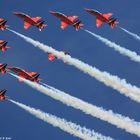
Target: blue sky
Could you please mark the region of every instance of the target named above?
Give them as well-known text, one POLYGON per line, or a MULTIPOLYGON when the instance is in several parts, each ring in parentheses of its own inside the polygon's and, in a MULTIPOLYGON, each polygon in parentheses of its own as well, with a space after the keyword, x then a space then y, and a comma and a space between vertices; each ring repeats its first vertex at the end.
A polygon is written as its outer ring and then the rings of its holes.
MULTIPOLYGON (((126 57, 122 56, 82 30, 80 30, 77 33, 73 27, 68 27, 63 32, 60 28, 60 23, 58 19, 47 12, 50 10, 54 10, 59 11, 67 15, 78 15, 85 25, 85 28, 118 43, 128 49, 135 51, 140 54, 139 42, 135 40, 118 28, 112 30, 108 25, 104 24, 98 30, 95 26, 95 17, 93 17, 84 11, 83 8, 92 8, 102 12, 113 12, 115 17, 119 20, 120 24, 119 25, 135 33, 140 34, 140 28, 139 30, 140 20, 138 19, 140 10, 139 6, 140 2, 139 0, 132 1, 120 0, 103 1, 99 0, 94 1, 92 0, 73 0, 69 1, 63 0, 59 1, 53 0, 37 0, 33 1, 15 0, 9 1, 5 0, 0 2, 0 16, 8 20, 8 25, 14 30, 53 47, 58 50, 66 50, 73 56, 103 71, 107 71, 114 75, 118 75, 119 77, 127 79, 127 81, 134 85, 140 86, 140 81, 139 74, 140 68, 139 64, 131 61, 126 57), (26 13, 32 16, 41 16, 47 21, 48 27, 40 33, 35 27, 28 28, 30 30, 23 30, 23 21, 12 14, 13 11, 18 11, 26 13)), ((29 71, 36 71, 40 73, 44 82, 61 90, 65 91, 73 96, 77 97, 95 105, 104 107, 108 110, 110 109, 117 113, 119 113, 132 118, 140 122, 140 115, 139 104, 125 97, 114 90, 106 86, 94 79, 71 66, 65 64, 59 60, 52 62, 48 61, 46 54, 30 45, 20 38, 8 31, 0 31, 0 39, 9 41, 8 45, 12 47, 5 53, 0 52, 0 63, 6 62, 10 66, 17 66, 29 71)), ((87 115, 78 110, 66 106, 61 103, 50 98, 29 87, 23 83, 19 83, 16 79, 7 74, 3 75, 0 75, 0 89, 7 89, 7 95, 13 99, 26 104, 50 113, 60 117, 63 117, 74 122, 92 129, 105 135, 121 140, 138 140, 139 138, 109 124, 87 115)), ((78 139, 36 118, 8 101, 0 102, 0 136, 7 136, 12 137, 12 140, 17 140, 32 139, 36 140, 41 139, 49 139, 54 140, 59 139, 66 140, 74 140, 78 139)))

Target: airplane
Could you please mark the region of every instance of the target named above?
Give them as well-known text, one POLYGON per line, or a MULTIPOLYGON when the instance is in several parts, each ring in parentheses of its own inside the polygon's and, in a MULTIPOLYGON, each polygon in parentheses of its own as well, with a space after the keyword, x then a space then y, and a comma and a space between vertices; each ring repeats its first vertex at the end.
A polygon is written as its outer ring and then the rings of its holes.
POLYGON ((95 16, 96 16, 96 26, 99 27, 101 26, 103 22, 104 22, 110 25, 111 28, 114 28, 116 24, 120 23, 116 20, 118 19, 113 18, 109 18, 113 15, 112 13, 108 13, 104 14, 101 13, 96 10, 85 8, 85 11, 95 16))
POLYGON ((4 74, 5 73, 6 73, 7 69, 6 71, 7 64, 5 63, 1 64, 3 63, 0 63, 0 73, 4 74))
POLYGON ((59 18, 61 22, 61 29, 64 30, 68 25, 72 25, 76 30, 77 32, 83 25, 84 27, 84 24, 80 24, 82 21, 78 19, 78 16, 67 16, 59 12, 49 11, 50 13, 51 14, 59 18))
POLYGON ((0 91, 0 100, 5 100, 9 97, 7 96, 5 96, 5 94, 7 90, 4 89, 0 91))
MULTIPOLYGON (((24 79, 26 79, 34 82, 37 83, 41 80, 43 80, 39 78, 39 75, 41 75, 35 72, 28 72, 20 68, 16 67, 10 67, 12 66, 8 67, 7 69, 12 71, 16 73, 17 73, 18 76, 24 79)), ((22 81, 21 79, 20 81, 22 81)))
POLYGON ((5 19, 1 18, 0 19, 0 30, 4 30, 8 27, 10 26, 6 25, 7 21, 5 19))
POLYGON ((36 26, 40 31, 46 27, 48 25, 43 23, 45 23, 45 21, 40 19, 43 17, 30 17, 29 15, 19 12, 13 12, 13 14, 24 20, 24 29, 28 29, 31 25, 36 26))
POLYGON ((4 52, 11 47, 7 46, 6 46, 8 42, 4 40, 0 40, 0 49, 3 53, 4 52))
MULTIPOLYGON (((56 59, 57 59, 57 57, 50 53, 48 53, 48 60, 52 61, 56 59)), ((68 55, 70 54, 64 51, 59 51, 62 52, 66 55, 68 55)))

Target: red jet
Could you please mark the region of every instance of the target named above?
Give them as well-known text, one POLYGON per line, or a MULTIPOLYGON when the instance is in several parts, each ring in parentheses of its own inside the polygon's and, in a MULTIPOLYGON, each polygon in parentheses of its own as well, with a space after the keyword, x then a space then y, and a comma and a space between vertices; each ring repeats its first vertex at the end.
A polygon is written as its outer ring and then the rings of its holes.
POLYGON ((43 17, 30 17, 30 16, 20 12, 14 12, 14 16, 15 15, 24 20, 24 29, 28 29, 31 25, 36 26, 40 31, 46 27, 48 25, 43 23, 46 22, 40 19, 43 17))
POLYGON ((71 25, 78 31, 80 28, 81 27, 85 25, 79 23, 81 23, 81 20, 78 19, 78 16, 67 16, 59 12, 49 11, 51 14, 59 18, 61 22, 61 29, 65 29, 68 25, 71 25))
POLYGON ((91 9, 85 8, 85 12, 86 11, 91 14, 95 16, 96 16, 96 26, 99 27, 101 26, 103 22, 107 23, 112 27, 110 28, 114 28, 116 24, 120 23, 116 20, 118 19, 113 18, 109 18, 114 14, 110 13, 103 14, 95 10, 91 9))
POLYGON ((7 64, 5 63, 1 64, 0 62, 0 73, 4 74, 5 73, 6 73, 7 69, 6 71, 7 64))
POLYGON ((1 90, 0 93, 0 100, 5 100, 9 97, 7 96, 5 96, 6 90, 1 90))
MULTIPOLYGON (((48 59, 51 61, 55 60, 56 58, 57 60, 57 57, 50 53, 48 53, 48 59)), ((66 55, 68 55, 70 54, 64 51, 59 51, 62 52, 66 55)))
POLYGON ((0 50, 4 52, 11 47, 7 46, 6 46, 8 42, 4 40, 0 40, 0 50))
POLYGON ((6 25, 7 21, 5 19, 1 18, 0 19, 0 30, 4 30, 8 27, 10 26, 6 25))
POLYGON ((38 83, 41 79, 39 77, 40 74, 39 74, 35 72, 28 72, 24 70, 17 67, 8 67, 8 70, 10 70, 16 73, 17 73, 18 76, 22 78, 27 79, 34 82, 38 83))

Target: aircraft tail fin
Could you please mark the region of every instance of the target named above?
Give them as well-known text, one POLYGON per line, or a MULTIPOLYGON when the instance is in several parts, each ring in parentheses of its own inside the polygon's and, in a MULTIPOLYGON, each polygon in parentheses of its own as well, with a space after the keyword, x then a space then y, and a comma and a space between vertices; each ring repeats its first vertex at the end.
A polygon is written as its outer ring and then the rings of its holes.
POLYGON ((118 19, 112 18, 111 18, 108 23, 112 29, 113 28, 114 28, 116 24, 120 23, 116 20, 118 19))
POLYGON ((32 81, 37 83, 41 80, 43 79, 39 78, 40 74, 36 74, 36 75, 32 77, 32 81))
POLYGON ((37 22, 39 23, 36 24, 36 26, 40 31, 46 27, 48 25, 43 23, 46 21, 41 20, 37 22))
POLYGON ((83 28, 84 24, 80 24, 82 21, 78 19, 78 20, 75 21, 73 25, 75 28, 77 32, 82 26, 83 28))

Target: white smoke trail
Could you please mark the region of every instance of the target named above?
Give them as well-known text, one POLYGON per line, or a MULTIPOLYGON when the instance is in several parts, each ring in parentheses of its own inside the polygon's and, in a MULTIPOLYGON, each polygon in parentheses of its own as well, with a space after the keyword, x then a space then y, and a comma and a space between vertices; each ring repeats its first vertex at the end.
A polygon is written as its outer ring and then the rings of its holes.
POLYGON ((93 130, 88 129, 85 127, 81 127, 81 126, 69 121, 69 122, 66 120, 53 115, 48 113, 42 112, 41 110, 37 109, 34 108, 21 103, 17 102, 13 100, 9 99, 9 101, 10 101, 23 109, 36 117, 54 126, 54 127, 58 127, 59 128, 65 132, 66 132, 72 135, 80 138, 84 140, 113 140, 112 138, 104 136, 98 133, 97 133, 93 130))
POLYGON ((116 51, 125 56, 129 57, 130 59, 130 60, 140 63, 140 55, 139 55, 135 52, 127 49, 117 44, 116 43, 109 40, 103 37, 92 32, 82 28, 84 31, 90 34, 102 42, 109 47, 114 49, 116 51))
POLYGON ((125 32, 127 33, 137 40, 140 41, 140 36, 125 29, 121 27, 118 27, 121 29, 125 32))
POLYGON ((34 46, 42 50, 47 53, 51 53, 57 57, 58 58, 66 62, 67 64, 75 66, 77 68, 85 73, 86 73, 95 78, 99 81, 104 83, 107 86, 111 87, 116 90, 118 91, 127 97, 131 98, 131 99, 140 103, 140 88, 139 88, 128 83, 127 83, 125 79, 121 79, 117 76, 111 75, 110 73, 103 71, 105 72, 100 71, 100 70, 85 63, 77 59, 73 58, 69 55, 66 55, 62 52, 60 52, 56 50, 51 47, 50 47, 32 39, 14 31, 10 29, 7 29, 22 38, 29 43, 30 43, 34 46))
POLYGON ((123 115, 113 113, 111 110, 107 111, 104 109, 91 104, 86 102, 82 100, 72 96, 62 91, 56 89, 56 92, 54 87, 52 91, 51 89, 51 86, 49 86, 50 88, 45 87, 36 83, 34 83, 30 81, 19 77, 11 73, 8 73, 11 75, 22 81, 31 87, 53 98, 54 99, 59 101, 63 103, 76 109, 78 109, 82 111, 86 114, 88 114, 92 116, 100 119, 116 126, 116 127, 124 129, 127 132, 137 135, 139 138, 140 136, 140 123, 133 120, 128 117, 122 116, 123 115))

